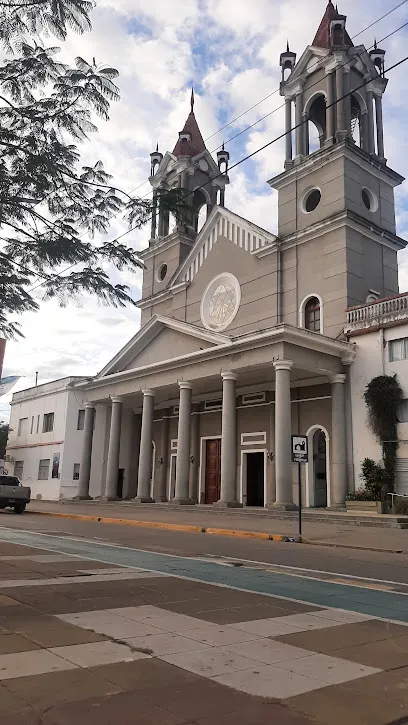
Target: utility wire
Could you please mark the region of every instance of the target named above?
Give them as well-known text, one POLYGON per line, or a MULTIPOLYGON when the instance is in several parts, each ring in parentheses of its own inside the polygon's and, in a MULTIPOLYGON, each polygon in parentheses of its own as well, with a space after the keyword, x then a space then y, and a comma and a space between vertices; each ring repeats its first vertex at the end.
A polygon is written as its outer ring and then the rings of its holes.
MULTIPOLYGON (((308 119, 304 119, 300 123, 293 126, 288 130, 279 135, 253 152, 247 155, 234 164, 229 169, 229 171, 233 170, 259 153, 285 137, 286 135, 291 134, 299 128, 304 126, 308 121, 308 119)), ((330 104, 326 106, 326 109, 336 106, 339 102, 344 100, 357 91, 362 89, 373 80, 370 78, 358 86, 330 104)), ((385 70, 384 73, 388 73, 403 64, 408 60, 408 56, 407 56, 385 70)), ((117 241, 138 228, 137 226, 134 226, 117 237, 112 241, 117 241)), ((193 190, 197 191, 206 186, 209 182, 205 182, 193 190)), ((30 290, 32 291, 43 285, 43 281, 30 290)), ((213 178, 216 179, 223 175, 222 171, 213 178)), ((181 199, 190 197, 191 192, 190 192, 181 199)), ((62 273, 56 276, 61 276, 62 273)), ((68 268, 62 272, 67 271, 68 268)), ((33 272, 32 274, 37 274, 33 272)))

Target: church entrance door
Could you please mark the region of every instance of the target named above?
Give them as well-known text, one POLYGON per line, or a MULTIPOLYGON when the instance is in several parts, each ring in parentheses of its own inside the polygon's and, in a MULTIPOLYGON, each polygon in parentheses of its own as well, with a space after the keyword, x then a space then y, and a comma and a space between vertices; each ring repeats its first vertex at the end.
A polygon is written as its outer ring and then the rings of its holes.
POLYGON ((211 439, 206 441, 205 474, 205 504, 212 504, 217 502, 220 498, 221 468, 221 439, 211 439))

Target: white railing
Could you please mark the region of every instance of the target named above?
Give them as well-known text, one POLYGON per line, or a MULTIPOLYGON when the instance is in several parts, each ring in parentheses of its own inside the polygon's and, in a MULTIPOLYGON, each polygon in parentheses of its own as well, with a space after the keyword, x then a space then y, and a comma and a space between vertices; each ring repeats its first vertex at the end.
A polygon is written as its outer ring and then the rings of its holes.
POLYGON ((387 321, 383 318, 389 318, 389 321, 406 318, 408 319, 408 293, 388 299, 350 309, 347 313, 347 326, 353 326, 353 328, 364 327, 368 327, 377 323, 387 321))

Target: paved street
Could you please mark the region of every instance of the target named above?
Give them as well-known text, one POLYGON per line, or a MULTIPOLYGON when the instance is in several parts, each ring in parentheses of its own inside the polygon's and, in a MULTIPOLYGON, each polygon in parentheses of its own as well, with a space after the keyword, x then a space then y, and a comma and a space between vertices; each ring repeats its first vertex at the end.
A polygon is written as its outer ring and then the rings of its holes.
POLYGON ((2 514, 0 534, 0 725, 83 725, 125 725, 142 722, 151 725, 265 725, 275 721, 281 725, 343 724, 347 720, 354 725, 392 725, 408 714, 408 613, 403 561, 397 555, 286 544, 152 530, 25 515, 21 517, 2 514), (297 571, 279 569, 285 556, 297 558, 297 571), (264 561, 263 565, 234 566, 234 558, 264 561), (367 566, 377 570, 376 581, 368 581, 367 566), (386 574, 391 571, 399 584, 385 584, 386 574), (359 581, 348 579, 346 574, 358 568, 359 581), (207 544, 219 549, 211 557, 207 544), (301 570, 307 557, 310 570, 301 570), (226 553, 235 546, 235 557, 226 553))

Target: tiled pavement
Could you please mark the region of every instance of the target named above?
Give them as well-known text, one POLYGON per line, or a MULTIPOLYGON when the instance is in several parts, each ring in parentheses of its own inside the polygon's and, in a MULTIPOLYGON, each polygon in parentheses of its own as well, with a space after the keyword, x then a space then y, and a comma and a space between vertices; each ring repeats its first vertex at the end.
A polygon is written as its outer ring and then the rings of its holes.
POLYGON ((315 723, 330 725, 389 725, 408 715, 408 627, 349 612, 319 608, 287 600, 238 591, 132 569, 125 569, 14 545, 0 544, 0 725, 148 725, 311 725, 315 723))

